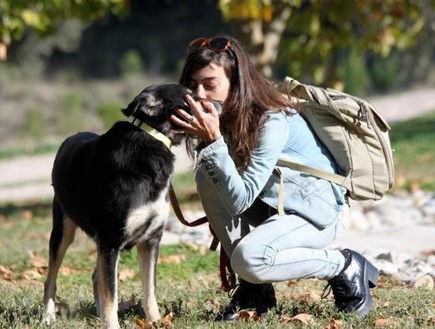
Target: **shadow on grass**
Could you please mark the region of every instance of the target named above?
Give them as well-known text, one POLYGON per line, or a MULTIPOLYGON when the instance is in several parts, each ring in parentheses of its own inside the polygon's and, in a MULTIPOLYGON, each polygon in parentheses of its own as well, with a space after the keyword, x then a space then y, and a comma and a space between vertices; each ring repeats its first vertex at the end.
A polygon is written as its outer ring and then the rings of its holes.
POLYGON ((52 208, 51 201, 31 201, 33 202, 19 203, 12 203, 0 204, 0 217, 5 217, 11 219, 21 217, 24 212, 30 212, 32 215, 32 217, 37 217, 44 218, 51 217, 51 210, 52 208))

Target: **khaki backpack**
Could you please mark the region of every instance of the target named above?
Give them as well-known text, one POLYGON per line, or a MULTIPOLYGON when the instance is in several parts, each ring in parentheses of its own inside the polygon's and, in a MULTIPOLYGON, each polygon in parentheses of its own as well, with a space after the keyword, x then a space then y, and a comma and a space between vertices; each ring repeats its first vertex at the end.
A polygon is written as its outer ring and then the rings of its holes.
POLYGON ((286 166, 334 182, 347 188, 349 196, 355 200, 379 200, 393 186, 394 172, 392 151, 389 139, 389 132, 390 128, 386 121, 377 113, 373 106, 363 99, 332 89, 327 89, 303 84, 287 76, 282 86, 282 90, 294 101, 301 106, 301 113, 306 119, 322 142, 330 152, 337 164, 345 172, 343 176, 326 172, 281 158, 277 165, 286 166))

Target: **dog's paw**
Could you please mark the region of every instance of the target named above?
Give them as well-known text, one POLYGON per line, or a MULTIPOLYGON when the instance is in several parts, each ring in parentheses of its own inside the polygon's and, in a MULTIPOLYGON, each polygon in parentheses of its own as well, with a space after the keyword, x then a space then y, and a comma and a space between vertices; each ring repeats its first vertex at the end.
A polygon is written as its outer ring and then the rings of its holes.
POLYGON ((49 303, 46 307, 45 317, 44 318, 44 322, 48 325, 53 324, 55 321, 57 316, 64 319, 68 317, 70 310, 68 304, 64 303, 59 303, 53 304, 55 303, 49 303))
POLYGON ((49 325, 55 322, 56 318, 56 307, 53 299, 49 299, 45 306, 45 311, 44 322, 48 325, 49 325))
POLYGON ((56 316, 54 312, 52 313, 50 313, 46 312, 44 318, 44 322, 46 325, 50 325, 54 323, 56 319, 56 316))

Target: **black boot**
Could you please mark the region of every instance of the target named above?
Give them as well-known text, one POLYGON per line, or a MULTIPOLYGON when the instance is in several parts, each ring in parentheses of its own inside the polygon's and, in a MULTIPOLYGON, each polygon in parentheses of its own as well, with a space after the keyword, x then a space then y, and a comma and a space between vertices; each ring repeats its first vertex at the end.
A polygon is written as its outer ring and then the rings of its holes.
POLYGON ((272 283, 258 284, 253 284, 243 280, 239 280, 241 281, 231 293, 231 299, 228 305, 216 316, 215 321, 233 321, 239 318, 238 312, 242 310, 255 310, 258 316, 265 315, 269 309, 276 307, 276 301, 275 292, 272 283))
POLYGON ((379 274, 379 270, 360 254, 354 251, 347 249, 341 251, 346 259, 345 267, 338 275, 328 281, 328 286, 330 286, 334 294, 335 304, 339 311, 354 313, 362 317, 366 316, 372 307, 372 298, 370 292, 370 288, 375 288, 379 274))

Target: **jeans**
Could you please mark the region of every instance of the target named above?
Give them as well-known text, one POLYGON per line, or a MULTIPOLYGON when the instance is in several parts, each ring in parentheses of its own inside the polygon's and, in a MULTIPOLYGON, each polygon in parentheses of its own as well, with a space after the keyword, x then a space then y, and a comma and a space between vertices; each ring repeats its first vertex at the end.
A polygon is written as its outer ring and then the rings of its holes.
POLYGON ((344 266, 345 259, 340 250, 325 249, 345 227, 346 217, 349 207, 345 206, 335 222, 322 229, 318 228, 305 219, 295 214, 279 216, 275 210, 258 199, 248 210, 238 216, 229 215, 219 198, 219 193, 204 179, 197 176, 197 188, 210 225, 230 258, 232 267, 239 277, 251 283, 259 283, 276 282, 302 278, 309 278, 330 279, 340 273, 344 266))

